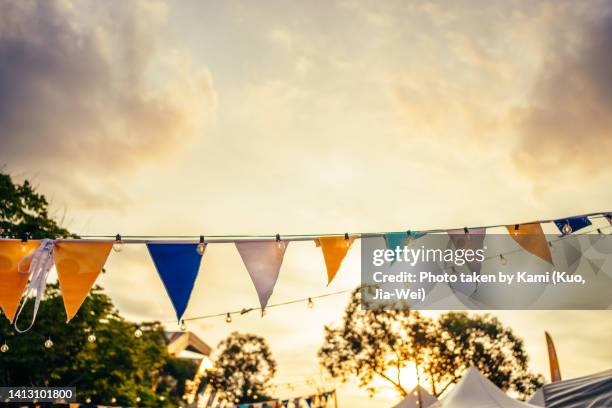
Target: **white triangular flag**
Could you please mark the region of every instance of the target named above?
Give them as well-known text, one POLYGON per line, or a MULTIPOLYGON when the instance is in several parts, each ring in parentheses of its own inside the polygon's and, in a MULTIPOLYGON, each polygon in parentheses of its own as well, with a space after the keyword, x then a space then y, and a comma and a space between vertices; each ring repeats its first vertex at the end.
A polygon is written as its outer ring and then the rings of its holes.
POLYGON ((262 310, 265 308, 272 293, 279 274, 280 269, 288 243, 283 241, 240 241, 235 243, 238 250, 256 289, 262 310))

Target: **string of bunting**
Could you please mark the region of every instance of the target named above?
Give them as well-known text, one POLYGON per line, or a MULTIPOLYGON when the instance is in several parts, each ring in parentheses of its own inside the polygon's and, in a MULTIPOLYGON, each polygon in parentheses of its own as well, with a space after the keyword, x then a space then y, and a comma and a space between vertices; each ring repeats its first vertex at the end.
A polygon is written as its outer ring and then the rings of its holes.
MULTIPOLYGON (((319 407, 325 407, 330 399, 330 398, 334 399, 334 403, 337 403, 336 398, 337 398, 335 390, 304 396, 283 399, 277 399, 259 402, 245 403, 244 404, 230 405, 230 407, 237 408, 299 408, 306 407, 310 408, 319 407)), ((209 407, 218 406, 217 397, 220 395, 213 389, 208 396, 207 401, 204 406, 209 407)))
MULTIPOLYGON (((19 239, 1 237, 0 242, 0 307, 18 332, 26 332, 34 323, 39 304, 45 289, 47 278, 52 268, 56 268, 68 322, 75 316, 101 271, 111 251, 120 252, 125 244, 145 244, 176 312, 177 321, 181 322, 199 272, 201 261, 209 244, 224 243, 234 243, 253 283, 261 306, 223 314, 229 322, 232 314, 261 310, 262 315, 267 307, 276 307, 282 304, 268 305, 268 301, 274 289, 288 244, 293 241, 312 241, 321 249, 326 268, 328 285, 332 282, 355 239, 371 237, 383 237, 388 248, 402 246, 427 234, 447 233, 455 246, 464 245, 467 240, 454 239, 464 234, 471 234, 475 239, 469 240, 469 245, 481 245, 487 229, 505 227, 518 244, 525 250, 551 263, 552 259, 548 243, 541 227, 542 223, 554 223, 563 238, 592 224, 591 219, 604 218, 612 225, 612 212, 608 211, 558 219, 544 220, 508 225, 492 225, 459 229, 440 229, 416 231, 362 233, 256 236, 251 235, 233 236, 200 236, 194 241, 192 236, 157 237, 139 236, 88 236, 77 239, 54 239, 31 240, 26 236, 19 239), (34 311, 30 325, 24 329, 18 328, 17 321, 27 299, 32 296, 35 302, 34 311)), ((301 299, 283 303, 288 304, 306 300, 301 299)))

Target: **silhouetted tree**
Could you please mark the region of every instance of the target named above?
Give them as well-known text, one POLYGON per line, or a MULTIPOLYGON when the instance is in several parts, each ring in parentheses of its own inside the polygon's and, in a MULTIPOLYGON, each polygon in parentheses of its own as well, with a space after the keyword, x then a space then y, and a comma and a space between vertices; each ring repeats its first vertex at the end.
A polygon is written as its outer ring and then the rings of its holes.
POLYGON ((270 399, 270 383, 276 372, 276 363, 265 339, 256 335, 233 332, 225 339, 219 343, 213 369, 205 381, 223 391, 222 398, 232 403, 262 402, 270 399))
POLYGON ((438 396, 461 378, 466 369, 474 364, 487 377, 503 390, 515 392, 524 399, 542 384, 542 377, 530 373, 528 369, 528 357, 521 339, 517 338, 510 328, 505 327, 495 318, 487 315, 481 316, 455 312, 443 314, 436 320, 429 319, 412 310, 362 310, 360 306, 360 290, 356 289, 353 294, 345 312, 343 323, 340 327, 326 326, 323 345, 319 351, 321 365, 334 377, 345 381, 352 377, 358 377, 361 386, 373 393, 377 391, 372 381, 376 377, 382 378, 392 385, 401 396, 410 391, 401 383, 400 372, 413 362, 417 367, 419 380, 427 380, 434 395, 438 396))

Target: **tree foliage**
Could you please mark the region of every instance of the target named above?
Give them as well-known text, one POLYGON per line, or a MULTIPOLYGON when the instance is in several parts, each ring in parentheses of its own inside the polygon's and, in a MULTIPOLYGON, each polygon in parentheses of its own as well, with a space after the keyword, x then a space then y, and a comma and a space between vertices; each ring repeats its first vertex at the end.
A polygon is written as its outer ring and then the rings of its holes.
POLYGON ((32 185, 26 180, 21 184, 14 183, 9 174, 0 173, 0 235, 9 236, 9 237, 20 238, 26 234, 31 238, 53 238, 63 236, 72 236, 69 231, 59 226, 57 222, 49 216, 48 202, 44 195, 37 193, 32 185))
MULTIPOLYGON (((114 397, 120 405, 173 406, 171 400, 177 397, 172 388, 163 388, 165 370, 172 360, 167 352, 163 327, 158 323, 149 323, 139 326, 143 334, 139 339, 134 334, 138 327, 120 317, 109 299, 98 287, 93 289, 76 316, 67 324, 61 293, 57 285, 48 285, 45 298, 41 303, 35 324, 31 330, 24 334, 17 334, 6 318, 0 321, 0 340, 9 346, 8 352, 0 354, 0 383, 13 386, 76 386, 78 399, 82 402, 89 398, 95 403, 108 404, 114 397), (43 344, 49 338, 54 345, 48 349, 43 344), (165 402, 160 401, 159 396, 164 396, 165 402)), ((32 314, 33 302, 29 302, 24 309, 24 318, 32 314)))
POLYGON ((240 403, 259 402, 272 399, 269 394, 270 390, 270 383, 276 372, 276 363, 265 339, 256 335, 234 332, 219 343, 213 369, 206 380, 223 391, 225 400, 232 403, 240 403))
POLYGON ((435 320, 423 316, 415 310, 360 310, 360 289, 353 293, 345 312, 343 323, 340 327, 325 326, 324 345, 319 350, 320 364, 334 377, 345 381, 354 376, 360 381, 360 385, 375 394, 376 389, 372 384, 375 377, 383 378, 396 389, 401 396, 409 392, 401 382, 400 371, 412 363, 418 368, 420 381, 428 383, 434 395, 438 396, 461 378, 466 369, 473 365, 501 389, 517 393, 521 398, 525 398, 542 384, 542 378, 529 372, 527 355, 522 340, 495 318, 488 315, 471 315, 460 312, 452 312, 441 315, 435 320))

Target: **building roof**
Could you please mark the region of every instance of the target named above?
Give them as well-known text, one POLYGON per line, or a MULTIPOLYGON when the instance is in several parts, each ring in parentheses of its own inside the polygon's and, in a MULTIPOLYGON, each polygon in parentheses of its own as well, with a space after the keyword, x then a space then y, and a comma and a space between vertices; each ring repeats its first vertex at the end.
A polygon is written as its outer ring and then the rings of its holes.
POLYGON ((167 348, 170 355, 177 356, 184 350, 200 354, 208 357, 211 354, 212 348, 195 334, 196 333, 179 331, 177 332, 166 332, 167 348))

